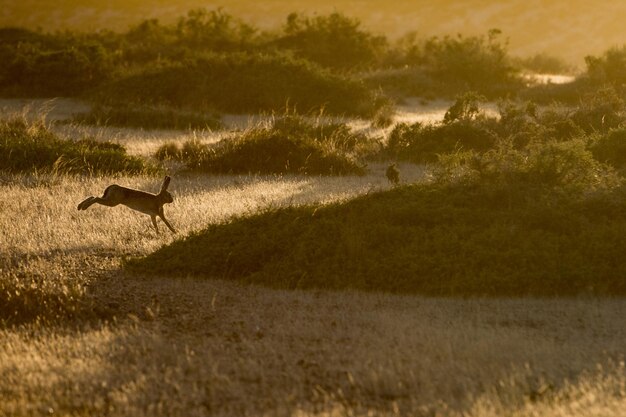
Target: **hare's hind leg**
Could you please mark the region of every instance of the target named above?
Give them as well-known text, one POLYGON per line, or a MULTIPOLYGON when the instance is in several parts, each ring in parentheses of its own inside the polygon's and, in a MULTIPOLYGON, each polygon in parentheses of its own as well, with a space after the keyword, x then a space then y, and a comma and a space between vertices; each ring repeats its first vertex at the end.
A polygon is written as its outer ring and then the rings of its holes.
POLYGON ((83 201, 78 205, 78 210, 85 210, 91 206, 92 205, 97 203, 103 205, 111 207, 115 206, 119 204, 119 202, 109 200, 105 198, 95 197, 91 196, 93 197, 89 197, 83 201))
POLYGON ((94 203, 93 201, 96 197, 91 196, 81 202, 77 207, 78 210, 85 210, 89 207, 94 203))

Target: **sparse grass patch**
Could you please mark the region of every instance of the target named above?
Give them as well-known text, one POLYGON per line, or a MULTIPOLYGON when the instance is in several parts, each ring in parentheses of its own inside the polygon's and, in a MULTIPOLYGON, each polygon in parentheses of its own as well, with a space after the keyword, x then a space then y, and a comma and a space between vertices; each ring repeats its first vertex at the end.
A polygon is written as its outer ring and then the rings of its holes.
POLYGON ((152 169, 142 159, 127 155, 124 147, 118 144, 107 142, 101 142, 88 138, 75 141, 63 139, 54 134, 43 121, 29 122, 21 117, 14 117, 9 119, 0 121, 0 170, 14 173, 21 172, 44 171, 75 174, 79 173, 100 174, 121 172, 128 173, 135 173, 146 172, 152 169))
POLYGON ((0 270, 0 325, 12 325, 26 322, 57 323, 74 318, 85 313, 85 278, 78 274, 67 275, 61 266, 54 261, 33 258, 22 261, 0 257, 0 262, 4 265, 0 270))
POLYGON ((178 129, 182 130, 191 129, 208 129, 212 130, 221 129, 223 126, 219 115, 183 111, 165 107, 131 106, 127 105, 109 106, 96 105, 87 113, 74 116, 73 121, 78 123, 91 124, 102 126, 111 126, 132 127, 150 129, 178 129))

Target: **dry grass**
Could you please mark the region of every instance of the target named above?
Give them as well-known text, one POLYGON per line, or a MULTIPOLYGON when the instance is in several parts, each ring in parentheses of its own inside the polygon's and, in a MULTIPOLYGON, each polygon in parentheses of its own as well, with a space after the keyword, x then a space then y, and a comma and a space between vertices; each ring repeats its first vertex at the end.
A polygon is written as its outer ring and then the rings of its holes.
MULTIPOLYGON (((122 256, 146 254, 175 239, 163 226, 159 237, 151 229, 149 218, 123 207, 109 208, 97 206, 78 213, 75 205, 88 195, 99 195, 111 182, 156 192, 161 179, 150 177, 93 178, 34 176, 0 176, 0 281, 30 282, 40 294, 63 292, 63 288, 76 289, 80 312, 48 324, 26 319, 18 326, 0 328, 0 416, 202 416, 233 415, 302 416, 406 415, 427 416, 624 416, 626 393, 624 299, 442 299, 349 292, 277 291, 220 281, 128 276, 118 267, 122 256)), ((381 164, 365 177, 325 178, 174 175, 170 188, 176 200, 164 210, 180 236, 236 215, 244 215, 269 206, 335 201, 389 186, 381 164)), ((427 174, 423 168, 399 165, 403 181, 417 181, 427 174)), ((124 140, 140 154, 150 153, 141 136, 129 134, 124 140)))
POLYGON ((0 391, 5 399, 0 412, 9 415, 38 415, 50 409, 61 415, 169 416, 240 415, 454 415, 467 411, 467 415, 620 416, 626 398, 624 364, 607 360, 624 354, 625 333, 621 324, 625 301, 593 300, 452 300, 351 293, 279 292, 215 281, 172 280, 165 278, 134 279, 118 276, 101 285, 110 304, 117 304, 117 314, 130 317, 99 327, 76 330, 25 327, 1 332, 0 363, 0 391), (608 366, 596 371, 595 363, 602 363, 608 366))

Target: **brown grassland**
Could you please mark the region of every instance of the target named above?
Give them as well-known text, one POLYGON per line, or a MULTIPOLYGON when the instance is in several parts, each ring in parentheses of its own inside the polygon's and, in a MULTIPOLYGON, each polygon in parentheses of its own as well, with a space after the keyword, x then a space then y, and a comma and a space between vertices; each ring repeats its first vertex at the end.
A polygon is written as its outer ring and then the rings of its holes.
MULTIPOLYGON (((43 174, 8 174, 0 177, 0 279, 5 283, 30 278, 26 292, 56 294, 39 308, 54 308, 53 300, 71 300, 74 309, 60 309, 58 320, 43 322, 24 316, 20 323, 0 328, 0 416, 66 415, 71 416, 199 416, 232 415, 304 416, 402 415, 431 416, 624 416, 626 401, 624 298, 537 299, 436 298, 342 291, 280 291, 224 281, 133 275, 120 268, 122 258, 147 254, 175 239, 162 225, 160 236, 151 229, 148 217, 121 207, 111 209, 98 206, 79 213, 75 205, 88 195, 99 195, 108 184, 115 183, 157 192, 160 178, 152 176, 78 177, 43 174)), ((341 200, 388 187, 383 166, 376 166, 364 177, 342 177, 174 175, 170 189, 176 201, 164 209, 181 236, 237 215, 252 214, 264 208, 341 200)), ((117 139, 134 154, 148 156, 164 139, 154 132, 99 128, 101 137, 117 139)), ((426 181, 427 168, 401 165, 404 182, 426 181)))

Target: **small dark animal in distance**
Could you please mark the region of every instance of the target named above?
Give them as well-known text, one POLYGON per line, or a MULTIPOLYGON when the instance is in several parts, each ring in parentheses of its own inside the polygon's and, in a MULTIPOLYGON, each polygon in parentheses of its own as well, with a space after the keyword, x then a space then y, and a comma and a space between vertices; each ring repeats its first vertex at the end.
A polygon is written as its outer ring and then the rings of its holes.
POLYGON ((399 184, 400 180, 400 173, 395 164, 396 163, 391 163, 386 170, 386 176, 390 183, 394 184, 395 185, 399 184))

